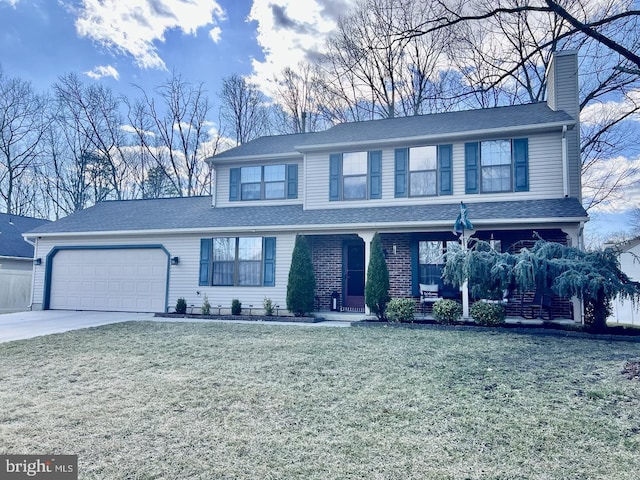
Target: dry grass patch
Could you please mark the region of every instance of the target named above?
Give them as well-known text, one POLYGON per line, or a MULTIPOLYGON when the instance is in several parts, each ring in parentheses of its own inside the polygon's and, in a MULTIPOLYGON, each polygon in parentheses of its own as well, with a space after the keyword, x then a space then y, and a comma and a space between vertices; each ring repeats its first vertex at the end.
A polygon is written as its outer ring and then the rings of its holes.
POLYGON ((341 329, 267 325, 179 324, 147 322, 119 324, 0 345, 0 453, 62 453, 79 455, 80 478, 98 479, 223 478, 391 479, 636 478, 640 457, 640 382, 628 380, 621 372, 626 361, 640 358, 640 344, 477 331, 389 329, 341 329))

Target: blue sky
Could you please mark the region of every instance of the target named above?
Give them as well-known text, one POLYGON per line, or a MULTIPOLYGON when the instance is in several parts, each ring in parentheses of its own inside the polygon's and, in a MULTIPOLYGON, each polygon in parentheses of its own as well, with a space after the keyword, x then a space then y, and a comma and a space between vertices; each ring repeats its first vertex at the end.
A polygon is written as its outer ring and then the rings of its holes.
MULTIPOLYGON (((60 75, 72 72, 83 74, 86 80, 103 81, 119 93, 127 93, 132 83, 140 84, 145 90, 163 82, 174 69, 191 82, 205 82, 207 90, 213 95, 219 88, 221 78, 232 73, 247 74, 253 72, 252 60, 264 61, 262 50, 257 41, 257 22, 247 20, 252 7, 251 1, 198 1, 199 7, 191 10, 176 8, 161 14, 163 1, 143 2, 124 0, 103 3, 132 5, 138 3, 157 6, 156 10, 144 8, 145 18, 128 22, 120 20, 132 11, 128 6, 110 18, 99 8, 93 7, 98 1, 14 0, 0 0, 0 63, 6 75, 31 81, 39 91, 50 87, 60 75), (93 28, 96 24, 114 21, 120 24, 120 31, 104 26, 102 31, 93 28), (190 24, 186 33, 177 25, 190 24), (212 38, 212 29, 218 38, 212 38)), ((179 4, 186 2, 174 1, 165 4, 179 4)))

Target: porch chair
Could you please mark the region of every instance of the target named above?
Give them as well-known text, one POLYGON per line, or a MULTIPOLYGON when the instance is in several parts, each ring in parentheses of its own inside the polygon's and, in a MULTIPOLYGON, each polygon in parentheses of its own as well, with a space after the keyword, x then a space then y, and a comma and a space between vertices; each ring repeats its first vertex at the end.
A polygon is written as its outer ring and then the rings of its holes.
POLYGON ((419 284, 420 294, 420 300, 423 316, 425 311, 425 306, 428 304, 432 304, 439 300, 443 298, 439 294, 439 288, 438 284, 419 284))
POLYGON ((553 320, 552 308, 553 300, 551 295, 542 292, 537 289, 532 297, 523 294, 521 301, 520 315, 525 318, 537 319, 539 318, 544 320, 543 310, 546 310, 548 315, 548 320, 553 320), (530 316, 526 315, 525 309, 526 311, 527 309, 530 316))

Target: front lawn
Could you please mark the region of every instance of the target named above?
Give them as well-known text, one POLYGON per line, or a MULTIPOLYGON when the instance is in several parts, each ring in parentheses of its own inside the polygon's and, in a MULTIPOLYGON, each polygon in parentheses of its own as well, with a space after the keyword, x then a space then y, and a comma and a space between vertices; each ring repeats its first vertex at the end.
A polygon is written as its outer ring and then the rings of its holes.
POLYGON ((39 454, 79 454, 80 479, 354 479, 515 479, 635 479, 640 461, 640 382, 621 374, 627 360, 640 360, 640 343, 518 334, 492 331, 385 328, 325 328, 292 326, 138 322, 119 324, 0 345, 0 453, 39 454))

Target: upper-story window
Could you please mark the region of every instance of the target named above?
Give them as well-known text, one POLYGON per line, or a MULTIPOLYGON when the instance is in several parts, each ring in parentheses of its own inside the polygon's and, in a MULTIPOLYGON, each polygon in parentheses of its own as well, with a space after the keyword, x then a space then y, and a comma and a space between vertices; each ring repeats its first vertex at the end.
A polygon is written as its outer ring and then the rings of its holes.
POLYGON ((356 199, 367 199, 367 187, 368 159, 367 152, 351 152, 343 154, 342 167, 343 171, 342 184, 343 199, 347 200, 356 199))
POLYGON ((511 142, 507 140, 494 140, 480 142, 481 175, 481 188, 482 192, 506 192, 511 191, 512 187, 511 183, 512 179, 512 165, 511 142))
POLYGON ((528 168, 528 139, 501 140, 495 140, 467 143, 465 145, 465 169, 466 193, 488 193, 529 191, 528 168))
POLYGON ((428 196, 437 194, 437 147, 432 146, 417 147, 409 148, 409 196, 428 196))
POLYGON ((395 197, 413 197, 443 195, 449 195, 453 193, 452 184, 452 145, 427 146, 420 146, 395 150, 395 197))
POLYGON ((381 198, 381 160, 382 156, 380 151, 363 152, 350 152, 330 155, 329 197, 331 201, 340 200, 353 200, 376 199, 381 198))
POLYGON ((230 169, 230 200, 240 200, 244 201, 253 200, 270 200, 290 198, 297 198, 297 165, 293 164, 289 165, 281 164, 276 165, 250 166, 230 169))

